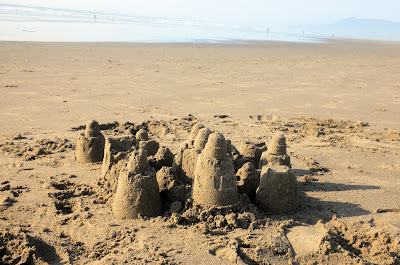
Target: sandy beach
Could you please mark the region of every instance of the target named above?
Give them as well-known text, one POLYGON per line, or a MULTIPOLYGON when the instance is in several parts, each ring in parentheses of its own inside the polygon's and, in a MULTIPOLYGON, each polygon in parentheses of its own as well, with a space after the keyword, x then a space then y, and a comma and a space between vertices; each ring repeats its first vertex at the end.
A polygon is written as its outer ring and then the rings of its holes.
POLYGON ((0 42, 0 121, 0 260, 5 264, 155 264, 400 264, 400 42, 366 41, 333 39, 323 43, 256 42, 208 44, 170 43, 161 44, 0 42), (101 181, 102 163, 79 163, 75 158, 77 138, 89 120, 96 120, 106 137, 133 135, 141 129, 148 130, 150 139, 170 149, 176 160, 183 142, 188 140, 193 126, 198 123, 223 134, 241 152, 244 140, 267 147, 276 131, 285 134, 292 169, 297 180, 299 207, 296 211, 281 215, 258 209, 253 201, 241 197, 239 207, 205 209, 194 205, 190 198, 178 204, 163 201, 162 215, 150 218, 122 219, 112 214, 112 197, 107 197, 101 181), (230 222, 227 216, 232 213, 239 222, 230 222))

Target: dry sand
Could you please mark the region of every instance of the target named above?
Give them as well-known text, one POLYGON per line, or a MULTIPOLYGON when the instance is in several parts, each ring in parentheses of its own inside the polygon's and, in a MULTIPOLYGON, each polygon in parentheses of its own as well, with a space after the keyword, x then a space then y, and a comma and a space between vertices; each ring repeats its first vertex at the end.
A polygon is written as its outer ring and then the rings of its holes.
POLYGON ((238 44, 113 44, 0 42, 0 120, 0 263, 71 264, 136 264, 150 263, 169 264, 270 264, 305 263, 338 264, 349 263, 400 264, 400 42, 387 42, 335 40, 324 44, 282 43, 278 42, 238 44), (115 217, 98 181, 101 175, 101 164, 82 164, 75 160, 76 139, 89 119, 99 121, 104 136, 117 136, 134 133, 141 128, 148 129, 152 139, 167 147, 176 155, 182 142, 188 139, 193 125, 198 121, 214 131, 219 131, 237 147, 244 141, 269 143, 276 131, 282 131, 287 138, 287 151, 297 178, 300 209, 291 214, 276 215, 260 210, 243 197, 235 207, 205 208, 190 205, 163 205, 164 211, 160 217, 128 220, 115 217))

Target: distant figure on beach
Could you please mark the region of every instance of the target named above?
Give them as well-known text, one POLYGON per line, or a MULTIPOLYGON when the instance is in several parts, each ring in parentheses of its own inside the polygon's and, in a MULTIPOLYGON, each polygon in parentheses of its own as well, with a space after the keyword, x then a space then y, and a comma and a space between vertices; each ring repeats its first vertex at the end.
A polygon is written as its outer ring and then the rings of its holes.
POLYGON ((94 11, 94 19, 96 22, 96 15, 94 11))

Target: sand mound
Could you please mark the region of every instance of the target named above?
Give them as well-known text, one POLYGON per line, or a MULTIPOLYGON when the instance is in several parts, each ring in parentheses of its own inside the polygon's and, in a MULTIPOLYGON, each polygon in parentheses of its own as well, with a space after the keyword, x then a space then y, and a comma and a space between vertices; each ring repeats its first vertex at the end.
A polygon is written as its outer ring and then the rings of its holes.
POLYGON ((243 141, 240 146, 239 151, 239 152, 242 156, 245 162, 247 160, 252 162, 255 167, 255 168, 259 168, 259 165, 261 154, 268 149, 266 147, 264 142, 252 143, 254 142, 247 141, 243 141))
POLYGON ((231 231, 237 228, 247 229, 251 224, 254 228, 262 222, 260 218, 262 215, 255 205, 251 203, 247 196, 240 196, 239 202, 233 205, 223 206, 210 206, 200 205, 190 201, 187 202, 184 209, 178 213, 174 213, 167 219, 166 224, 169 227, 175 227, 178 225, 189 226, 196 230, 200 231, 202 233, 214 233, 220 231, 231 231))

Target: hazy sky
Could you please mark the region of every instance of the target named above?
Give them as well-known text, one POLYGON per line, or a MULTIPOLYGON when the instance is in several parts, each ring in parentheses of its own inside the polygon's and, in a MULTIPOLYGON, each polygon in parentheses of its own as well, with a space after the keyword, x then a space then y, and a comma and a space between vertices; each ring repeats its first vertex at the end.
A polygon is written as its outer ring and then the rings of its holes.
POLYGON ((341 19, 350 17, 384 19, 400 23, 400 0, 282 0, 278 1, 260 0, 139 0, 24 0, 0 0, 0 3, 38 6, 84 10, 111 13, 119 13, 144 16, 199 21, 205 21, 225 24, 248 25, 285 26, 333 23, 341 19))

